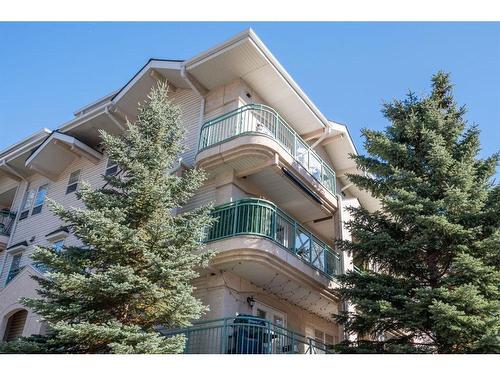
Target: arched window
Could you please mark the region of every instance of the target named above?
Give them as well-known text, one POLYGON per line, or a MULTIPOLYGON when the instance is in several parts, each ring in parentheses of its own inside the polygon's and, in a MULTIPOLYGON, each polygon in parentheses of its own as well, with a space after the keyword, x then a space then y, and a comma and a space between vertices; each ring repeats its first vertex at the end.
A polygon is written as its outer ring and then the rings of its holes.
POLYGON ((19 337, 21 337, 23 332, 28 312, 27 310, 20 310, 15 313, 8 319, 3 340, 6 341, 10 341, 14 340, 19 337))

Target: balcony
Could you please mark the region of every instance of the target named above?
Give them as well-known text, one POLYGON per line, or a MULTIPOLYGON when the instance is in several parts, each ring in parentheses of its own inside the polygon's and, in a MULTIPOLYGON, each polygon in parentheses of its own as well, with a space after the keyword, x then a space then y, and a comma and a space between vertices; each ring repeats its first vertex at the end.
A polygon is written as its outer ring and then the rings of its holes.
POLYGON ((218 220, 208 232, 206 241, 209 242, 237 236, 250 235, 263 237, 279 245, 308 265, 322 274, 329 278, 341 272, 339 255, 324 242, 319 239, 299 223, 279 209, 272 203, 266 200, 249 198, 216 207, 211 214, 218 220))
POLYGON ((7 210, 4 209, 0 210, 0 249, 3 247, 7 244, 10 233, 16 214, 7 210))
POLYGON ((186 336, 185 354, 319 354, 332 353, 331 347, 321 342, 292 331, 263 319, 246 315, 240 315, 236 317, 198 322, 187 328, 161 332, 168 337, 181 334, 186 336))
MULTIPOLYGON (((259 173, 271 166, 278 166, 281 172, 292 172, 299 184, 307 187, 314 195, 318 195, 330 205, 336 205, 336 176, 333 170, 286 122, 273 108, 260 104, 251 104, 239 108, 207 122, 202 126, 196 160, 198 166, 202 167, 209 172, 229 166, 234 169, 239 177, 251 177, 261 188, 266 189, 275 182, 269 174, 259 173)), ((273 191, 266 191, 274 202, 273 191)), ((280 183, 282 191, 285 184, 280 183)))

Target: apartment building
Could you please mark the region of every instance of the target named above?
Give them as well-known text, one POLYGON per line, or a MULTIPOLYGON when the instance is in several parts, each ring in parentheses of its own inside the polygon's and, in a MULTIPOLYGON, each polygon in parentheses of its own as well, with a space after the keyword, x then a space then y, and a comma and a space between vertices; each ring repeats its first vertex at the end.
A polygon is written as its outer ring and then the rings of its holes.
POLYGON ((82 180, 97 187, 103 183, 102 175, 117 171, 100 145, 99 128, 118 135, 124 131, 126 119, 135 120, 137 102, 143 101, 151 88, 160 80, 168 82, 171 100, 181 107, 186 150, 181 156, 177 172, 197 166, 206 169, 208 177, 204 185, 180 212, 212 202, 217 222, 207 235, 207 247, 218 251, 209 267, 200 271, 200 277, 194 281, 197 295, 211 310, 191 328, 182 330, 188 337, 187 353, 289 353, 324 352, 343 337, 342 327, 338 327, 331 315, 344 308, 333 290, 336 285, 334 276, 353 268, 352 258, 336 251, 333 240, 350 237, 343 224, 349 219, 346 207, 359 204, 370 210, 376 210, 379 204, 367 193, 358 189, 347 180, 346 173, 360 173, 347 155, 356 151, 346 126, 328 120, 297 85, 252 30, 247 30, 225 42, 185 61, 152 59, 120 89, 76 111, 73 119, 53 131, 44 129, 0 152, 0 339, 7 340, 46 332, 41 318, 18 302, 20 297, 36 297, 36 283, 30 276, 43 274, 32 262, 30 256, 35 245, 47 245, 58 249, 78 242, 46 207, 46 198, 50 197, 66 206, 82 207, 74 194, 82 180))

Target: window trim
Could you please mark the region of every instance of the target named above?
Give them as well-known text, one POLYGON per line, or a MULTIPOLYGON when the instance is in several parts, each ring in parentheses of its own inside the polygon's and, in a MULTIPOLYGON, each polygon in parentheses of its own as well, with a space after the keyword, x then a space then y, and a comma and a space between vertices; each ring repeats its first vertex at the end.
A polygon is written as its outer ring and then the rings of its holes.
POLYGON ((283 327, 286 328, 287 326, 288 321, 287 313, 271 306, 261 302, 261 301, 256 300, 252 308, 252 315, 257 316, 257 310, 259 309, 265 312, 266 314, 266 320, 267 320, 271 321, 274 325, 274 316, 279 316, 282 318, 283 322, 283 327), (271 314, 271 319, 268 319, 267 314, 271 314))
POLYGON ((311 338, 315 340, 315 342, 322 344, 326 350, 331 350, 332 346, 336 345, 338 341, 338 337, 336 335, 329 333, 326 331, 322 329, 317 328, 313 326, 312 329, 312 333, 311 338), (327 337, 328 335, 331 339, 331 343, 327 343, 327 337), (316 335, 319 333, 321 334, 321 338, 320 338, 316 335))
POLYGON ((12 256, 8 273, 7 274, 5 285, 9 284, 15 277, 17 277, 24 267, 21 266, 22 256, 23 255, 22 251, 20 251, 10 255, 12 255, 12 256), (16 269, 13 269, 13 267, 15 259, 19 259, 16 269))
POLYGON ((35 199, 36 193, 35 189, 27 189, 23 201, 22 209, 20 211, 19 217, 19 221, 26 219, 29 215, 32 206, 35 199))
POLYGON ((19 253, 21 253, 27 249, 27 246, 25 241, 23 241, 23 242, 8 248, 6 250, 7 253, 12 255, 16 255, 19 253))
POLYGON ((67 229, 63 227, 61 227, 56 230, 50 233, 45 236, 46 240, 50 242, 54 242, 63 239, 63 240, 66 239, 69 235, 69 233, 67 229))
POLYGON ((69 176, 65 194, 67 195, 77 191, 81 180, 81 168, 70 173, 70 176, 69 176), (77 176, 76 181, 73 181, 72 183, 72 178, 74 174, 76 174, 77 172, 77 176), (74 190, 69 190, 72 189, 74 185, 74 190))
POLYGON ((107 162, 104 175, 107 176, 112 176, 117 174, 118 172, 118 164, 115 162, 108 156, 107 162), (115 170, 112 172, 109 171, 113 169, 115 170))
POLYGON ((65 243, 65 237, 61 238, 59 238, 52 241, 51 242, 51 249, 55 251, 56 253, 60 254, 64 251, 63 250, 65 243), (57 243, 61 243, 61 244, 60 248, 57 248, 56 245, 57 243))
POLYGON ((42 211, 43 206, 45 203, 46 198, 48 191, 49 184, 45 183, 37 187, 35 198, 33 201, 31 211, 31 216, 36 215, 41 213, 42 211), (36 201, 37 202, 40 192, 43 187, 45 190, 45 192, 43 196, 43 199, 41 203, 35 206, 36 201), (37 210, 36 212, 34 211, 37 210))

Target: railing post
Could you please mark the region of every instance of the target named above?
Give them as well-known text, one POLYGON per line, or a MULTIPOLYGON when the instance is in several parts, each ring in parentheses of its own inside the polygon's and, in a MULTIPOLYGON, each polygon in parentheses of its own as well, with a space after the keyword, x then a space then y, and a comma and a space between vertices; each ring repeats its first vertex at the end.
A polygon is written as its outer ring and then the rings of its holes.
POLYGON ((227 343, 228 339, 228 335, 227 333, 228 329, 227 318, 225 318, 224 321, 223 327, 223 331, 221 347, 221 353, 219 354, 225 354, 226 350, 227 343))
POLYGON ((275 124, 274 135, 277 140, 278 137, 278 127, 280 126, 279 121, 279 113, 277 111, 273 111, 275 112, 275 124))
POLYGON ((278 217, 277 214, 277 209, 275 208, 272 212, 272 220, 271 227, 273 238, 276 242, 277 240, 277 221, 278 217))
POLYGON ((211 143, 211 137, 212 129, 213 125, 209 125, 207 128, 207 132, 206 139, 204 147, 208 147, 211 143))
POLYGON ((328 272, 327 262, 328 254, 328 249, 326 248, 326 244, 324 244, 323 249, 323 270, 326 274, 330 274, 328 272))
POLYGON ((313 354, 313 349, 312 338, 308 338, 309 344, 309 354, 313 354))
POLYGON ((186 338, 183 353, 186 354, 188 353, 189 339, 190 333, 189 329, 188 329, 185 335, 186 338))
POLYGON ((309 232, 309 264, 312 265, 312 261, 313 243, 313 239, 312 234, 313 233, 309 232))
POLYGON ((294 219, 293 222, 293 232, 292 245, 292 249, 295 255, 297 252, 296 245, 297 227, 297 223, 294 219))
POLYGON ((233 235, 237 233, 237 223, 238 209, 239 201, 237 201, 234 206, 233 211, 234 209, 233 222, 233 231, 232 233, 233 235))
POLYGON ((267 322, 266 321, 267 332, 268 350, 268 354, 273 354, 272 339, 272 335, 271 324, 267 322))

